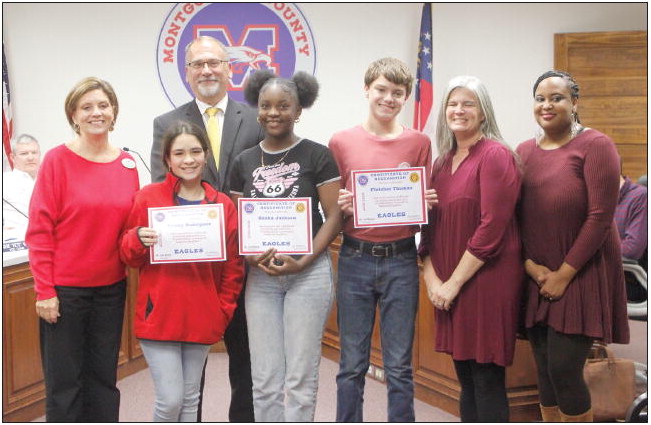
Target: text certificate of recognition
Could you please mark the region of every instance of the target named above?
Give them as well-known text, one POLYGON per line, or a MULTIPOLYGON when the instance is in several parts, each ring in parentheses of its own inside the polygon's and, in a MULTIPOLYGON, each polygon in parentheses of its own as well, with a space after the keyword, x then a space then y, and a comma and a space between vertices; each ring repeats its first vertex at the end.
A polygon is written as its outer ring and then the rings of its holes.
POLYGON ((358 228, 426 224, 428 219, 425 197, 425 167, 420 167, 407 168, 362 170, 355 170, 351 172, 351 176, 353 184, 354 226, 358 228))
POLYGON ((149 208, 149 226, 157 231, 159 241, 150 249, 150 260, 151 264, 164 263, 221 261, 226 260, 226 242, 223 204, 202 204, 200 205, 193 205, 169 207, 149 208))
POLYGON ((274 247, 281 254, 312 254, 312 216, 311 198, 238 198, 240 255, 260 254, 274 247))

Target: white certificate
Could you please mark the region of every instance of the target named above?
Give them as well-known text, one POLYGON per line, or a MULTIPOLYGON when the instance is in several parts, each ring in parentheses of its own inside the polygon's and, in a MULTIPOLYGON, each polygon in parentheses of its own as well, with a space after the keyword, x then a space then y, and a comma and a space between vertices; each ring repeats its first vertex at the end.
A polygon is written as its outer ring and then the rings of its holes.
POLYGON ((150 260, 151 264, 160 263, 201 262, 226 260, 226 243, 223 204, 203 204, 182 206, 154 208, 149 208, 149 226, 157 231, 158 241, 150 250, 150 260))
POLYGON ((426 224, 428 219, 425 197, 425 167, 415 167, 413 168, 379 169, 371 170, 355 170, 351 172, 353 187, 354 226, 358 228, 426 224))
POLYGON ((312 216, 311 198, 240 198, 238 202, 239 220, 239 251, 241 255, 260 254, 274 247, 280 254, 312 254, 312 216))

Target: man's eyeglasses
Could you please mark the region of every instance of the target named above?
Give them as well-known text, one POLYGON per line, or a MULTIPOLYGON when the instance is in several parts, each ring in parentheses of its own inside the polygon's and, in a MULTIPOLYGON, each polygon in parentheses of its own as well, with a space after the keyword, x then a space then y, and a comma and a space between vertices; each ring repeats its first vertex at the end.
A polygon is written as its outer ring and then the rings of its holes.
POLYGON ((216 69, 223 64, 228 64, 229 60, 211 59, 209 60, 201 60, 189 62, 188 61, 187 66, 188 66, 195 70, 203 69, 206 64, 211 69, 216 69))

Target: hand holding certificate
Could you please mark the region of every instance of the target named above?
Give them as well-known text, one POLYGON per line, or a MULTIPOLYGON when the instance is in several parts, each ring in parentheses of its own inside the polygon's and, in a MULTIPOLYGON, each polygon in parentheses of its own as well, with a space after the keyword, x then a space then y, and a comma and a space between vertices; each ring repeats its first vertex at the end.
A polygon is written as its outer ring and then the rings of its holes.
POLYGON ((355 228, 426 224, 428 219, 425 198, 425 167, 385 169, 351 171, 353 185, 354 223, 355 228))
POLYGON ((158 236, 158 242, 150 249, 150 260, 152 264, 165 263, 220 261, 226 260, 224 213, 222 204, 203 204, 196 205, 154 208, 149 208, 149 226, 155 230, 158 236))
POLYGON ((240 255, 247 255, 260 254, 274 248, 278 254, 312 254, 312 218, 311 198, 239 198, 238 205, 240 255))

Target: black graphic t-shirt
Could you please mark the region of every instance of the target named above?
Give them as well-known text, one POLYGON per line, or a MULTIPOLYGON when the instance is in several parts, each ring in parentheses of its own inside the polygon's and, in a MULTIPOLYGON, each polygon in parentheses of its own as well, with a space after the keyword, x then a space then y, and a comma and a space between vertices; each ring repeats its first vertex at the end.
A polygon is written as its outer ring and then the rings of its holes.
POLYGON ((231 193, 247 198, 287 198, 308 197, 312 198, 313 237, 317 233, 323 222, 318 206, 319 202, 318 187, 324 184, 339 180, 340 176, 337 165, 329 149, 325 146, 307 139, 301 139, 295 144, 285 150, 271 153, 263 150, 259 144, 246 150, 237 156, 234 162, 230 182, 231 193))

